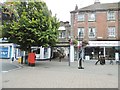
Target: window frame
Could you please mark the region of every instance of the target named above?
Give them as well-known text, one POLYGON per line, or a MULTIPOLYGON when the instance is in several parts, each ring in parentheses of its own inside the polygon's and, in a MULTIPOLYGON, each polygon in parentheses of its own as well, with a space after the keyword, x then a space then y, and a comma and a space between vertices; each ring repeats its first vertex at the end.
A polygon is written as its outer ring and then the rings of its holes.
POLYGON ((109 26, 108 29, 108 37, 111 38, 115 38, 116 36, 116 27, 114 26, 109 26), (115 30, 114 31, 114 32, 111 31, 115 30), (113 35, 113 33, 114 33, 114 34, 113 35))
POLYGON ((89 13, 88 14, 88 20, 89 22, 93 22, 96 21, 96 12, 91 12, 89 13), (92 16, 90 15, 94 15, 94 19, 90 17, 92 16))
POLYGON ((78 35, 77 33, 78 37, 79 38, 84 38, 85 32, 85 28, 83 27, 78 27, 78 35), (83 36, 79 35, 81 31, 84 33, 81 35, 83 36))
POLYGON ((77 17, 77 21, 83 22, 84 20, 85 22, 85 14, 83 13, 79 13, 77 17))
POLYGON ((107 11, 107 20, 112 21, 116 20, 116 15, 115 11, 107 11))
POLYGON ((59 38, 65 38, 66 36, 66 30, 59 30, 59 38), (63 32, 64 32, 64 33, 63 34, 63 32))
POLYGON ((95 38, 96 36, 96 28, 94 27, 89 27, 88 30, 88 37, 91 38, 95 38), (91 36, 90 34, 90 30, 95 30, 91 32, 95 33, 94 34, 94 36, 91 36))

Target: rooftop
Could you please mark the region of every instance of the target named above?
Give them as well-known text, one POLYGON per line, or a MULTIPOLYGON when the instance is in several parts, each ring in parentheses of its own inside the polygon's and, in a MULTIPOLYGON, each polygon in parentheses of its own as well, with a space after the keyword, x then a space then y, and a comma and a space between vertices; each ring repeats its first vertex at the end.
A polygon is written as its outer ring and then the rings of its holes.
POLYGON ((118 9, 118 6, 120 3, 102 3, 104 4, 99 3, 95 3, 93 4, 88 6, 75 10, 71 11, 70 13, 80 12, 91 11, 99 11, 112 10, 116 10, 120 9, 119 7, 118 9))

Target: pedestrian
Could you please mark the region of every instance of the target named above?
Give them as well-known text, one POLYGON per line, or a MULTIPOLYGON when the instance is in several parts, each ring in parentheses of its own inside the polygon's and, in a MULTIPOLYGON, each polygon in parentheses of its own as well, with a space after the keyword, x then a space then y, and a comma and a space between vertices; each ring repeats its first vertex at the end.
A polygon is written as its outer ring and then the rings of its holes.
POLYGON ((101 57, 101 59, 100 64, 103 65, 105 64, 105 57, 101 57))
POLYGON ((98 59, 95 64, 96 66, 97 64, 97 63, 101 61, 101 57, 99 58, 98 59))
POLYGON ((113 62, 112 57, 113 56, 109 55, 110 59, 110 64, 114 65, 113 64, 113 62))
POLYGON ((113 65, 113 60, 111 58, 110 63, 111 64, 113 65))
POLYGON ((120 62, 117 58, 116 63, 116 64, 120 64, 118 63, 120 62))

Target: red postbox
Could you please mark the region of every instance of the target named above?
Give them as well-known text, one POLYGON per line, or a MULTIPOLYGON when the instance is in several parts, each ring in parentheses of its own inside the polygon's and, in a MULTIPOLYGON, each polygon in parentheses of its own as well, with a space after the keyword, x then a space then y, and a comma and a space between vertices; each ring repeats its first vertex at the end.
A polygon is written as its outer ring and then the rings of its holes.
POLYGON ((31 65, 35 65, 35 53, 32 52, 28 54, 28 64, 31 65))

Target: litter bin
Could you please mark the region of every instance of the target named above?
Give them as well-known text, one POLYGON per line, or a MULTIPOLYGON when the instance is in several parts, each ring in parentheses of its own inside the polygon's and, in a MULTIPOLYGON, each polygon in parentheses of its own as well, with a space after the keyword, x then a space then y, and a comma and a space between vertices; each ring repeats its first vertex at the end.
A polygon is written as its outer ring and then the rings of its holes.
POLYGON ((18 57, 18 63, 21 63, 21 57, 18 57))
POLYGON ((23 55, 21 58, 21 64, 23 64, 23 55))

